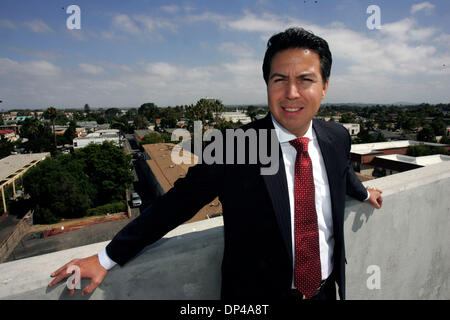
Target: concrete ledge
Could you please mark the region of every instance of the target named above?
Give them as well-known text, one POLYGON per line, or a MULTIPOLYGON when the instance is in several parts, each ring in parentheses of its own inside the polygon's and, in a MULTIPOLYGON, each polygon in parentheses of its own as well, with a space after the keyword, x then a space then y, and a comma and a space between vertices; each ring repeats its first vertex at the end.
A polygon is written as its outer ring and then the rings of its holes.
MULTIPOLYGON (((376 210, 367 204, 352 200, 347 201, 344 226, 346 235, 347 261, 347 299, 450 299, 450 249, 449 245, 450 215, 450 163, 442 163, 363 183, 382 189, 384 200, 382 210, 376 210)), ((49 274, 72 259, 93 255, 104 248, 108 242, 104 242, 7 263, 0 264, 0 299, 219 299, 221 285, 220 268, 223 252, 223 221, 221 216, 213 219, 182 225, 169 233, 161 240, 145 249, 123 268, 116 267, 110 271, 104 281, 91 296, 82 297, 79 289, 73 297, 69 297, 64 282, 48 291, 47 286, 51 279, 49 274)), ((87 281, 82 281, 82 288, 86 285, 87 281)))
MULTIPOLYGON (((46 287, 51 281, 50 274, 66 263, 76 258, 87 257, 97 253, 105 247, 110 241, 102 242, 11 262, 0 264, 0 299, 177 299, 220 299, 220 266, 223 253, 223 222, 222 216, 211 219, 182 225, 168 233, 164 238, 143 250, 139 255, 124 267, 116 266, 108 274, 104 281, 90 296, 82 297, 79 289, 73 297, 69 296, 64 282, 51 289, 46 287)), ((88 280, 82 280, 81 287, 88 285, 88 280)))
POLYGON ((450 249, 449 245, 450 215, 450 163, 441 163, 370 181, 364 184, 383 189, 383 207, 379 211, 366 204, 351 199, 346 203, 345 228, 346 253, 347 257, 347 299, 450 299, 450 249))

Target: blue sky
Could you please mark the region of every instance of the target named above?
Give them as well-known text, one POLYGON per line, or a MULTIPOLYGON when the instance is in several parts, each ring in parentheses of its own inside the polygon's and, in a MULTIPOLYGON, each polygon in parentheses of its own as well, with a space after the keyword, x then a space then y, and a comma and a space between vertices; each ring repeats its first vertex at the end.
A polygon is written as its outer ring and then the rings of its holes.
POLYGON ((87 102, 92 107, 137 107, 146 102, 153 102, 160 106, 194 103, 202 97, 220 98, 226 105, 266 103, 266 91, 261 69, 266 43, 270 35, 292 26, 302 26, 325 38, 329 43, 334 58, 329 91, 324 102, 334 103, 339 102, 385 103, 408 102, 448 103, 450 99, 450 1, 364 1, 350 0, 322 1, 318 0, 282 1, 262 0, 256 1, 97 1, 16 1, 2 0, 0 4, 0 79, 0 109, 21 108, 45 108, 52 105, 58 108, 81 107, 87 102), (81 30, 69 30, 66 25, 66 8, 72 4, 79 5, 81 12, 81 30), (365 23, 370 15, 365 11, 372 3, 380 7, 381 29, 370 30, 365 23))

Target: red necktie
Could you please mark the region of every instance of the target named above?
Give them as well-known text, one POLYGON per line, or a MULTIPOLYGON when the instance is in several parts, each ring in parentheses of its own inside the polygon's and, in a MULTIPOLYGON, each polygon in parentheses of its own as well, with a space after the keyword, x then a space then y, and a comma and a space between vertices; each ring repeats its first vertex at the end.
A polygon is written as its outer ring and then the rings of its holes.
POLYGON ((308 153, 308 138, 299 138, 290 141, 291 145, 297 150, 294 185, 295 193, 295 210, 294 227, 295 249, 294 280, 294 284, 297 289, 308 298, 311 298, 319 287, 321 280, 321 270, 319 240, 319 234, 315 204, 315 191, 312 168, 312 163, 308 153))

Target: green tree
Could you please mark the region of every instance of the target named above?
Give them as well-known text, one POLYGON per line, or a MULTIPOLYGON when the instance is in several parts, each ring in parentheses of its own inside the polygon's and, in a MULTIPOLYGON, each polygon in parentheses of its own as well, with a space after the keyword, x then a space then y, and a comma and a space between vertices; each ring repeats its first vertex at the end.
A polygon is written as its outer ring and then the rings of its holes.
POLYGON ((74 152, 74 158, 82 162, 84 173, 88 176, 90 181, 96 185, 97 189, 97 198, 94 204, 99 205, 108 203, 114 200, 123 200, 126 190, 133 181, 133 176, 131 172, 131 156, 126 153, 110 142, 105 142, 101 145, 91 144, 74 152))
POLYGON ((73 143, 73 139, 75 139, 76 135, 76 124, 73 120, 69 123, 69 127, 65 130, 64 135, 63 135, 67 144, 71 144, 73 143))
POLYGON ((36 119, 31 119, 29 118, 24 120, 21 124, 20 133, 21 138, 25 138, 29 140, 23 144, 23 146, 27 152, 32 152, 36 153, 41 152, 50 152, 55 153, 56 151, 55 146, 51 139, 53 139, 51 129, 48 123, 42 123, 36 119))
POLYGON ((441 118, 436 118, 431 124, 431 126, 434 132, 435 136, 445 136, 446 134, 446 125, 443 119, 441 118))
POLYGON ((417 145, 415 146, 409 146, 407 150, 407 155, 410 156, 417 157, 430 155, 439 154, 448 155, 449 152, 443 147, 439 147, 424 145, 417 145))
POLYGON ((57 145, 56 140, 55 124, 55 120, 57 117, 57 110, 53 107, 49 107, 44 113, 44 118, 52 121, 55 147, 55 149, 57 145))
POLYGON ((11 152, 14 151, 14 144, 7 139, 2 136, 0 138, 0 159, 8 156, 11 155, 11 152))
POLYGON ((23 181, 25 191, 30 195, 36 209, 34 216, 34 223, 53 223, 58 221, 62 218, 78 218, 85 215, 87 210, 92 204, 91 198, 95 193, 95 189, 91 182, 83 171, 82 163, 77 161, 71 161, 71 155, 61 155, 57 157, 48 158, 29 170, 24 176, 23 181))
POLYGON ((165 142, 165 139, 163 135, 159 133, 155 132, 152 132, 147 134, 142 138, 141 143, 142 145, 149 144, 161 143, 165 142))
POLYGON ((430 142, 436 142, 436 137, 434 131, 429 125, 425 126, 417 133, 417 138, 415 138, 419 141, 430 142))
POLYGON ((341 117, 339 122, 342 123, 354 123, 356 122, 356 118, 354 114, 352 113, 343 113, 341 117))
POLYGON ((138 110, 138 114, 145 116, 150 122, 155 122, 155 118, 156 119, 160 117, 160 111, 159 109, 154 103, 150 102, 149 103, 145 103, 140 106, 138 110))

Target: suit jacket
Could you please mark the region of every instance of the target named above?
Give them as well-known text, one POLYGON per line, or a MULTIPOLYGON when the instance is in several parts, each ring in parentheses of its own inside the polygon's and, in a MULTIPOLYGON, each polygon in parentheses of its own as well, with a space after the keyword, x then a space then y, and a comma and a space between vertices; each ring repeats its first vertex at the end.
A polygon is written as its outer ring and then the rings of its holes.
MULTIPOLYGON (((278 142, 278 151, 279 169, 275 175, 260 175, 262 165, 259 161, 255 164, 199 164, 190 168, 185 178, 177 180, 173 188, 157 199, 134 220, 118 233, 106 248, 108 256, 120 265, 124 264, 138 253, 146 246, 158 240, 171 230, 189 219, 205 205, 218 196, 222 204, 224 224, 224 251, 222 265, 222 298, 249 297, 284 297, 291 289, 293 270, 289 197, 281 148, 278 142)), ((351 138, 346 129, 340 125, 313 119, 313 126, 320 146, 328 177, 331 199, 334 236, 333 268, 341 299, 345 299, 345 276, 344 211, 346 194, 363 201, 368 193, 356 176, 350 163, 351 138)), ((274 129, 270 114, 265 118, 246 125, 241 129, 274 129)), ((258 134, 258 146, 261 138, 258 134)))

